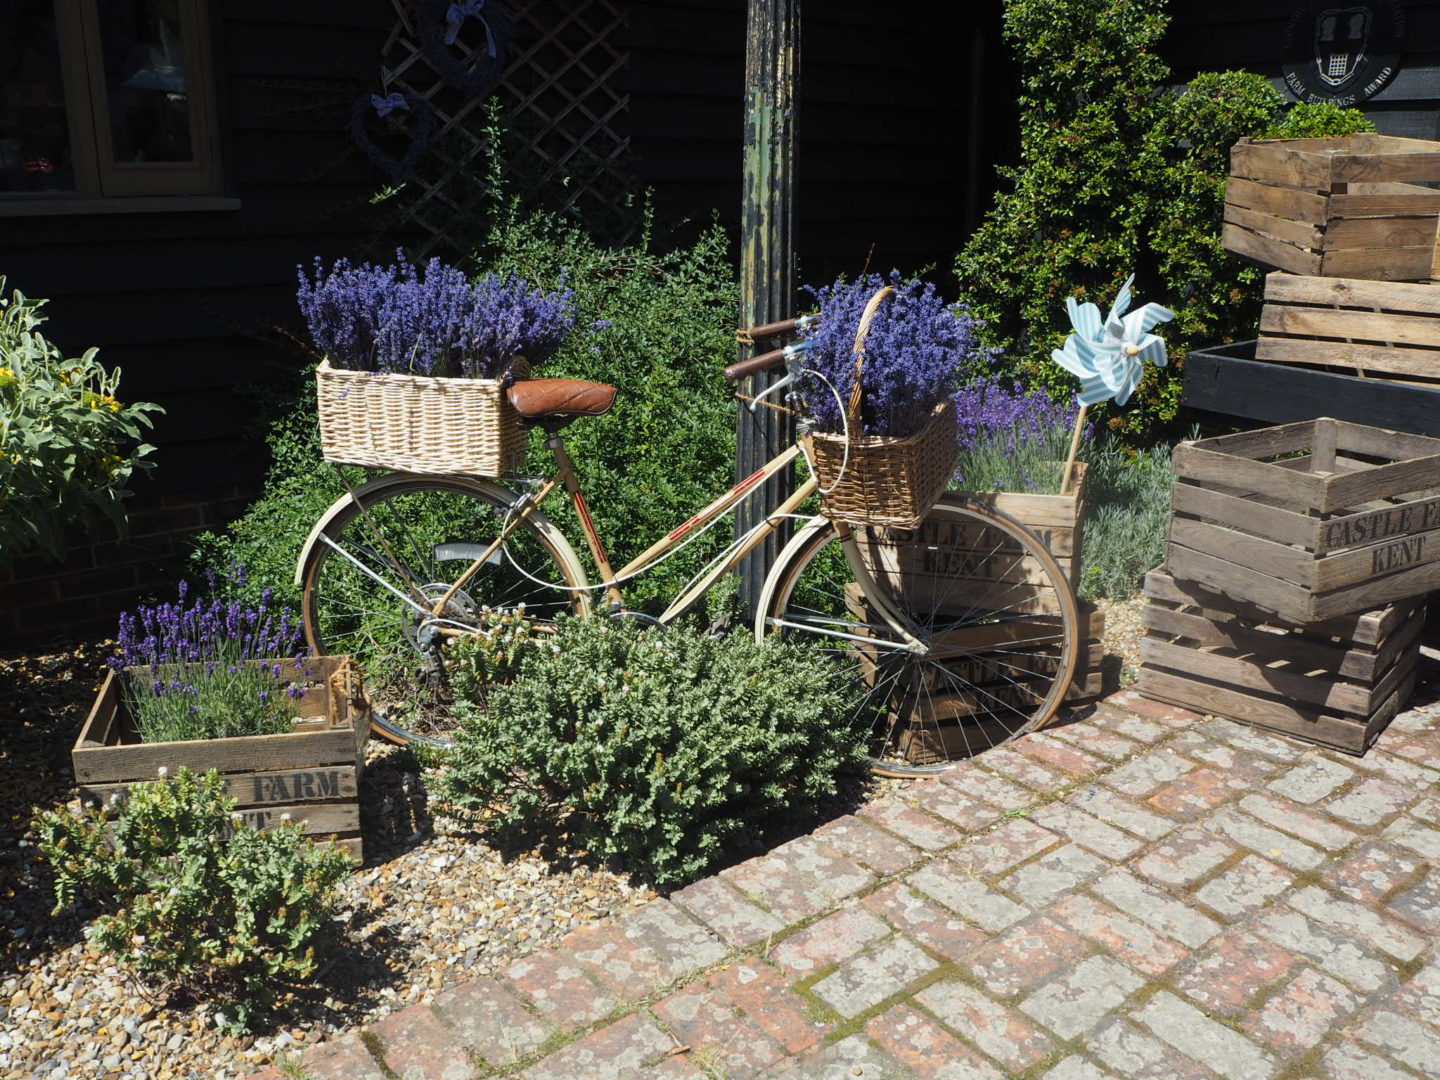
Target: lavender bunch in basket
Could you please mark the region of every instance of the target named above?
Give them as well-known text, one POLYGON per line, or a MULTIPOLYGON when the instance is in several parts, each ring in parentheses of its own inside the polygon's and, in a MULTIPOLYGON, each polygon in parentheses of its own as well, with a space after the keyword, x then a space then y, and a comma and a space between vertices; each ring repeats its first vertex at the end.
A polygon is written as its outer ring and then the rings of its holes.
POLYGON ((897 291, 880 305, 865 341, 865 362, 862 372, 861 429, 850 434, 910 436, 923 428, 938 405, 950 397, 975 364, 988 362, 988 354, 976 339, 977 323, 962 306, 945 304, 931 284, 904 280, 896 270, 886 279, 871 274, 849 283, 839 281, 820 289, 808 288, 819 304, 821 319, 807 335, 812 343, 808 363, 830 381, 841 400, 820 380, 811 376, 806 389, 806 398, 819 430, 840 433, 853 385, 856 335, 863 308, 878 289, 890 283, 897 291))
POLYGON ((355 265, 342 258, 327 269, 318 257, 313 264, 313 278, 299 267, 297 299, 315 345, 339 369, 449 377, 495 378, 519 355, 538 365, 554 355, 574 325, 576 309, 572 290, 564 287, 549 293, 514 275, 503 278, 488 274, 472 284, 461 271, 434 258, 419 269, 398 252, 396 262, 387 266, 355 265))
POLYGON ((967 386, 955 394, 957 434, 960 452, 951 488, 974 491, 1008 491, 1058 494, 1079 406, 1077 401, 1058 402, 1042 389, 1027 390, 1022 384, 986 379, 967 386))
POLYGON ((189 584, 181 582, 177 602, 139 607, 135 613, 121 613, 119 624, 119 654, 108 661, 122 679, 123 698, 143 742, 156 742, 281 733, 291 730, 307 674, 299 645, 301 628, 290 611, 272 606, 272 591, 266 588, 257 607, 197 598, 187 603, 189 584), (290 679, 281 658, 294 658, 290 679))

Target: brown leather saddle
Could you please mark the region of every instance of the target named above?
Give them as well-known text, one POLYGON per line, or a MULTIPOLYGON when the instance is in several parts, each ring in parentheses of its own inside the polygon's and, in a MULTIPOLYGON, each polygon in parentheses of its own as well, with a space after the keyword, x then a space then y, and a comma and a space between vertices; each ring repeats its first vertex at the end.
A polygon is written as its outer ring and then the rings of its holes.
POLYGON ((527 425, 539 426, 553 433, 582 416, 597 416, 608 412, 613 405, 617 392, 615 387, 588 381, 552 378, 519 380, 506 390, 508 401, 527 425))

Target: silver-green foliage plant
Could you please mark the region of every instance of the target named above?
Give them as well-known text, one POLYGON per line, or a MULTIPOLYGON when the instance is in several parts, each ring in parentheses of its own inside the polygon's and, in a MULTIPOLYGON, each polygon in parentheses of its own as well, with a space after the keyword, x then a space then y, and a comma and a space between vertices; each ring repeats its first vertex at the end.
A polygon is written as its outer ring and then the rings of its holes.
POLYGON ((1168 443, 1136 454, 1112 440, 1092 455, 1086 482, 1087 504, 1084 528, 1084 567, 1076 591, 1088 600, 1101 597, 1128 598, 1137 591, 1146 573, 1163 563, 1170 519, 1171 492, 1175 477, 1168 443))
POLYGON ((10 564, 17 555, 37 548, 56 558, 63 553, 65 528, 104 515, 123 524, 122 500, 129 494, 126 485, 136 470, 151 467, 143 459, 153 448, 137 441, 158 406, 146 403, 123 404, 116 396, 121 372, 105 370, 92 347, 79 358, 67 358, 37 329, 46 319, 39 311, 45 301, 28 298, 18 291, 4 296, 5 279, 0 276, 0 569, 10 564))
POLYGON ((527 658, 518 679, 490 691, 489 709, 469 711, 437 782, 436 793, 451 814, 504 826, 563 826, 573 844, 660 885, 676 885, 694 878, 770 827, 811 814, 837 790, 842 777, 862 769, 861 733, 845 725, 844 680, 831 662, 798 645, 737 635, 719 640, 688 629, 635 626, 630 621, 563 619, 550 641, 527 658))
POLYGON ((138 973, 158 980, 166 989, 185 991, 221 1003, 225 1026, 237 1031, 253 1028, 284 991, 313 975, 337 906, 337 886, 353 868, 348 856, 335 846, 313 846, 293 823, 263 833, 244 824, 216 771, 198 776, 182 768, 174 777, 134 787, 118 809, 95 806, 42 813, 37 820, 41 853, 54 869, 57 913, 82 894, 106 908, 88 930, 92 945, 138 973))

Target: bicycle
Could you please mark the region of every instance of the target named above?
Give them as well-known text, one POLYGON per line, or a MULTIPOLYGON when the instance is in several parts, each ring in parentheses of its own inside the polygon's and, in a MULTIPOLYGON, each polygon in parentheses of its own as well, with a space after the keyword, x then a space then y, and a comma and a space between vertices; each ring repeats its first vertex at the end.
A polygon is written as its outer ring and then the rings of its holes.
MULTIPOLYGON (((801 521, 762 585, 753 632, 806 636, 849 670, 855 705, 843 721, 868 724, 872 765, 885 776, 926 776, 951 768, 955 761, 1043 726, 1055 714, 1074 674, 1079 646, 1077 605, 1064 574, 1041 540, 1021 524, 982 504, 944 496, 918 531, 856 527, 799 509, 820 490, 813 474, 751 531, 724 548, 654 619, 626 610, 620 586, 696 538, 768 479, 808 454, 808 429, 802 420, 797 441, 616 571, 597 531, 560 431, 574 421, 608 412, 617 390, 602 384, 558 378, 515 381, 506 394, 525 425, 541 428, 557 468, 549 478, 522 478, 529 491, 474 476, 388 473, 349 489, 316 521, 297 564, 306 637, 313 652, 362 656, 372 674, 423 671, 443 685, 447 642, 492 629, 498 616, 520 614, 541 632, 563 611, 585 616, 595 609, 590 592, 601 592, 609 612, 669 625, 693 609, 710 588, 786 522, 801 521), (570 500, 600 580, 593 584, 570 542, 540 508, 560 488, 570 500)), ((387 701, 381 687, 373 727, 390 741, 447 745, 446 717, 387 701)), ((797 384, 805 372, 803 351, 789 346, 729 366, 724 374, 731 382, 784 363, 786 374, 750 403, 752 410, 785 389, 787 405, 804 410, 797 384)), ((798 319, 748 330, 757 339, 794 330, 798 319)), ((391 696, 408 697, 403 679, 391 696)))

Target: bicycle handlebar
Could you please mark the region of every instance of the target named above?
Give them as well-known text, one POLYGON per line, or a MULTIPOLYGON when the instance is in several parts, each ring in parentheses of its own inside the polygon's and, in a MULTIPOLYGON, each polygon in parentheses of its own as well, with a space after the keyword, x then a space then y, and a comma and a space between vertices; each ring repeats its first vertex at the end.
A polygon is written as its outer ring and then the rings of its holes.
POLYGON ((737 336, 742 343, 752 343, 757 340, 798 329, 800 322, 798 317, 746 328, 737 329, 737 336))
POLYGON ((724 375, 727 381, 734 382, 746 377, 779 365, 786 359, 786 350, 782 348, 773 351, 757 355, 726 367, 724 371, 724 375))

